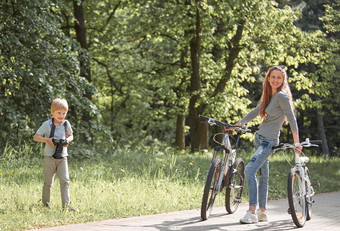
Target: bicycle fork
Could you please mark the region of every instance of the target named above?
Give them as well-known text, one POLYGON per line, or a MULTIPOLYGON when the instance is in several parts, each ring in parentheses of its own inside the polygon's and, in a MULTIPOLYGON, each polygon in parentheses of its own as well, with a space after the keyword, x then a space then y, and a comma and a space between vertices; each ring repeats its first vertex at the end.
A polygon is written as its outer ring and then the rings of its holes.
MULTIPOLYGON (((310 206, 310 205, 315 202, 312 200, 312 196, 315 194, 314 191, 313 185, 311 183, 309 178, 305 172, 305 167, 303 166, 298 166, 299 174, 301 178, 301 182, 302 181, 299 188, 300 192, 300 197, 305 197, 306 199, 306 205, 310 206)), ((307 206, 306 210, 308 208, 307 206)), ((305 210, 304 213, 306 212, 305 210)))
POLYGON ((300 156, 296 154, 296 167, 299 172, 299 174, 301 178, 302 184, 301 184, 299 189, 300 191, 300 195, 305 196, 306 196, 308 205, 309 204, 312 204, 314 201, 311 200, 312 196, 315 194, 313 186, 318 187, 320 183, 312 184, 309 177, 307 173, 306 174, 307 169, 304 164, 305 163, 307 163, 309 159, 303 159, 299 157, 300 156), (301 193, 302 191, 302 195, 301 193))

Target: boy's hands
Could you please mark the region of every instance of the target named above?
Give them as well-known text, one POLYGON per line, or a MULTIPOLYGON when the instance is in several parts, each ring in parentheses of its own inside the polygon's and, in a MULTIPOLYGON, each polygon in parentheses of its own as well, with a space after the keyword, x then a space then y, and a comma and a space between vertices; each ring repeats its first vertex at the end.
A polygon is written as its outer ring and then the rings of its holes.
MULTIPOLYGON (((36 133, 34 136, 34 140, 38 142, 45 142, 49 145, 53 147, 55 147, 54 143, 53 142, 54 137, 48 138, 46 138, 36 133)), ((72 134, 68 134, 68 136, 66 140, 68 144, 65 145, 63 146, 67 148, 69 143, 73 141, 73 136, 72 134)))
POLYGON ((33 138, 35 141, 40 142, 45 142, 51 146, 54 147, 56 146, 54 145, 52 139, 54 139, 54 137, 48 138, 46 138, 36 133, 33 138))
POLYGON ((67 145, 64 145, 64 147, 68 147, 69 143, 73 141, 73 134, 67 134, 67 139, 66 137, 67 145))
POLYGON ((49 138, 47 138, 46 143, 48 143, 50 146, 55 147, 55 146, 52 140, 55 138, 53 137, 49 138))

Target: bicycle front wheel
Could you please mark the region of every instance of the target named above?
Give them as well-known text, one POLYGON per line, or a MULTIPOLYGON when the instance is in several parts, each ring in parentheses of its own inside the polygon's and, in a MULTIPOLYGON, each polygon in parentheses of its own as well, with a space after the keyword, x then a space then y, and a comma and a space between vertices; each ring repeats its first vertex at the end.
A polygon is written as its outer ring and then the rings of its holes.
POLYGON ((294 222, 297 227, 303 227, 306 221, 307 217, 306 196, 303 192, 304 191, 303 189, 305 186, 298 170, 294 168, 290 170, 288 177, 288 199, 290 211, 292 218, 294 222))
POLYGON ((203 196, 202 200, 201 211, 201 216, 202 220, 207 220, 209 217, 211 213, 216 196, 218 194, 218 190, 216 190, 221 169, 222 165, 221 160, 220 158, 215 158, 212 163, 206 180, 203 196))
POLYGON ((226 185, 227 187, 225 197, 225 205, 226 209, 229 214, 233 214, 237 209, 242 200, 242 195, 244 184, 244 162, 241 158, 237 158, 235 162, 229 171, 230 177, 228 184, 226 185))

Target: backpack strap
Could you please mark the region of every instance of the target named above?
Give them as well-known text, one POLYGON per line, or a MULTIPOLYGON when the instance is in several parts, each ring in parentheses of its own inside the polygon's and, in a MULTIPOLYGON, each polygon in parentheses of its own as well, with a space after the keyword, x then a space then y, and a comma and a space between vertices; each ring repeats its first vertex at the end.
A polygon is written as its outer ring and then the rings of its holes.
POLYGON ((64 124, 65 135, 65 139, 67 139, 67 121, 66 119, 64 123, 63 126, 64 124))
MULTIPOLYGON (((50 137, 54 137, 55 129, 56 127, 54 123, 54 119, 52 117, 52 123, 50 135, 49 137, 52 138, 50 137)), ((66 119, 64 123, 63 126, 64 124, 65 134, 65 140, 67 137, 67 123, 66 119)))
POLYGON ((55 123, 54 125, 54 120, 52 117, 52 126, 51 127, 50 138, 53 137, 54 137, 55 127, 56 129, 55 123))

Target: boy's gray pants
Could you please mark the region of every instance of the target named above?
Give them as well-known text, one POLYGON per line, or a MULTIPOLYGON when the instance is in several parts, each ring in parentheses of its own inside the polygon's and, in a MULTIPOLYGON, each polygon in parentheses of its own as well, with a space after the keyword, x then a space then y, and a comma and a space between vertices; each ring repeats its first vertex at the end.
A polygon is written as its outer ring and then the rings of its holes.
POLYGON ((42 197, 42 201, 44 205, 46 205, 50 203, 50 195, 52 184, 53 186, 53 180, 56 173, 60 181, 60 185, 62 204, 63 208, 68 205, 69 205, 70 201, 69 196, 69 178, 68 169, 67 156, 62 159, 56 159, 52 157, 48 156, 44 156, 44 169, 43 167, 44 174, 44 183, 42 197))

